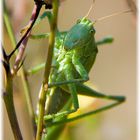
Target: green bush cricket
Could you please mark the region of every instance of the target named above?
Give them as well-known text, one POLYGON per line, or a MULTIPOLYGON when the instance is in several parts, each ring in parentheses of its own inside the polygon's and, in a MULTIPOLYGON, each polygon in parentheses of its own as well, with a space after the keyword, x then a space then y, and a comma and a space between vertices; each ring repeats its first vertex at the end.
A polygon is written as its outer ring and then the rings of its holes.
MULTIPOLYGON (((47 97, 48 97, 46 105, 46 114, 44 118, 46 123, 46 127, 69 122, 89 115, 98 113, 105 110, 109 109, 125 101, 125 96, 116 96, 106 95, 100 92, 94 90, 90 88, 83 84, 83 83, 89 79, 88 74, 95 61, 98 50, 97 45, 99 45, 112 42, 112 38, 108 37, 100 41, 96 42, 94 37, 95 33, 94 24, 92 21, 88 20, 86 16, 80 20, 78 20, 77 24, 72 27, 68 32, 61 32, 57 31, 57 32, 53 57, 52 68, 49 80, 49 87, 50 89, 48 93, 46 93, 47 97), (76 112, 79 107, 79 104, 77 94, 81 94, 87 96, 106 99, 114 100, 116 103, 111 104, 90 112, 71 118, 66 119, 66 116, 74 112, 76 112), (73 109, 71 109, 69 105, 66 110, 62 109, 63 107, 64 103, 63 101, 67 102, 70 98, 71 94, 72 98, 73 109), (71 93, 69 94, 67 95, 67 93, 71 93), (60 97, 60 93, 62 96, 60 97), (60 111, 61 109, 64 111, 60 111)), ((41 65, 28 72, 33 73, 37 71, 45 65, 41 65)), ((50 35, 48 34, 44 35, 41 35, 38 37, 32 35, 31 38, 41 38, 50 35)), ((51 13, 46 13, 51 23, 51 13)))

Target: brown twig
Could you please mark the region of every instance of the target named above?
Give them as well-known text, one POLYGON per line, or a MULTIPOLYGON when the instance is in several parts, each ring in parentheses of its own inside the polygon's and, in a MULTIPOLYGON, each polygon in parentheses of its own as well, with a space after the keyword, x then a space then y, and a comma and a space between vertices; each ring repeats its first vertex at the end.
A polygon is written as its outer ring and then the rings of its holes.
POLYGON ((31 18, 28 24, 28 28, 26 32, 17 44, 14 50, 10 53, 9 57, 11 57, 18 48, 19 48, 19 51, 16 58, 14 66, 12 72, 13 75, 15 75, 18 69, 20 63, 22 59, 25 49, 27 45, 28 39, 32 28, 38 16, 42 6, 42 4, 35 4, 33 10, 31 18))

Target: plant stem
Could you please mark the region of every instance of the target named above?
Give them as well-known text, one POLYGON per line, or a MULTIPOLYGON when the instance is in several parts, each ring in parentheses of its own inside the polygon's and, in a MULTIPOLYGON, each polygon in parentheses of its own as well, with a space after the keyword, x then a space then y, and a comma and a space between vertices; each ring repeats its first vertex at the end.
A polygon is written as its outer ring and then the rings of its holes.
POLYGON ((3 96, 4 100, 8 115, 11 126, 14 136, 15 140, 23 140, 19 126, 16 114, 14 105, 13 100, 13 81, 12 76, 9 71, 7 75, 6 74, 7 78, 6 90, 3 94, 3 96))
POLYGON ((53 0, 52 2, 53 8, 53 12, 52 23, 50 25, 51 33, 50 31, 49 44, 47 58, 47 60, 45 66, 44 78, 43 81, 39 95, 39 100, 38 104, 39 108, 38 112, 39 110, 38 120, 37 127, 37 131, 36 140, 41 140, 43 128, 43 124, 44 120, 43 121, 45 109, 46 95, 48 88, 48 81, 51 68, 52 59, 53 53, 54 44, 55 40, 55 35, 57 27, 56 28, 57 24, 57 20, 58 8, 58 0, 53 0))
MULTIPOLYGON (((21 82, 22 82, 21 84, 23 85, 24 91, 25 96, 28 109, 29 113, 29 117, 30 116, 32 120, 32 124, 34 131, 34 136, 35 134, 35 117, 33 108, 31 98, 30 96, 29 85, 28 85, 26 76, 25 76, 23 67, 21 67, 20 70, 19 74, 21 77, 21 82)), ((7 10, 5 3, 5 0, 4 2, 4 20, 7 30, 8 33, 11 41, 12 43, 13 48, 15 48, 16 44, 16 40, 13 32, 11 22, 10 22, 7 10)), ((9 116, 9 120, 10 118, 11 117, 13 116, 9 116)), ((15 53, 17 54, 17 50, 15 53)), ((5 105, 8 106, 8 105, 9 104, 5 105)), ((8 110, 7 111, 8 113, 8 110)))
POLYGON ((18 121, 16 115, 14 106, 13 101, 12 99, 11 101, 11 98, 8 94, 10 93, 5 93, 3 93, 8 95, 6 95, 4 95, 4 100, 6 108, 8 115, 9 117, 10 115, 9 119, 11 126, 14 136, 15 140, 22 140, 23 139, 21 133, 18 123, 18 121))

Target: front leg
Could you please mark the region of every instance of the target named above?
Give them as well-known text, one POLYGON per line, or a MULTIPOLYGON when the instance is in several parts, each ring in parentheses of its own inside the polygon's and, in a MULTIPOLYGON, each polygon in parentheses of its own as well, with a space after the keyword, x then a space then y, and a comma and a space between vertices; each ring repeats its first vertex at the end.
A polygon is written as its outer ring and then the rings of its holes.
POLYGON ((96 44, 97 46, 101 45, 108 44, 112 43, 114 40, 115 39, 111 36, 107 36, 103 38, 102 39, 97 41, 96 44))
POLYGON ((87 72, 85 68, 81 63, 77 57, 78 56, 73 55, 72 60, 72 62, 77 72, 79 73, 83 80, 83 82, 85 82, 89 80, 89 77, 87 72))

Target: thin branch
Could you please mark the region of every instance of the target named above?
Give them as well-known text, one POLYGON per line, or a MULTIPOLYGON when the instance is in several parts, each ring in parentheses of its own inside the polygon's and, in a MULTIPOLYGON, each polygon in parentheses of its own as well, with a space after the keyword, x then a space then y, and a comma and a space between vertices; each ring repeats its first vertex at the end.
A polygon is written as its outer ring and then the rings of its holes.
POLYGON ((19 48, 19 51, 16 58, 14 66, 12 71, 13 75, 15 75, 18 69, 20 63, 22 59, 25 49, 27 45, 28 39, 32 28, 38 16, 42 6, 42 4, 37 3, 36 5, 35 3, 33 10, 31 18, 28 24, 28 28, 26 32, 16 46, 14 50, 10 53, 9 57, 11 57, 18 48, 19 48))
MULTIPOLYGON (((13 92, 12 89, 10 89, 12 86, 12 80, 10 81, 11 84, 7 86, 10 88, 6 90, 8 91, 4 92, 3 91, 3 96, 5 104, 7 110, 8 116, 11 126, 14 136, 15 140, 23 140, 19 126, 17 119, 14 105, 13 101, 12 92, 13 92)), ((6 84, 9 84, 9 82, 8 83, 6 84)), ((7 79, 9 80, 9 78, 7 79)))
POLYGON ((3 97, 5 104, 6 109, 8 114, 8 116, 10 123, 14 136, 15 140, 23 140, 19 125, 16 114, 13 98, 13 78, 11 74, 9 60, 10 62, 10 60, 6 54, 5 50, 3 49, 5 48, 2 48, 3 56, 4 61, 2 61, 6 72, 6 78, 5 91, 3 91, 3 97))
MULTIPOLYGON (((34 9, 36 11, 34 16, 33 14, 33 16, 34 18, 26 32, 17 44, 14 50, 10 53, 9 57, 11 57, 20 46, 23 41, 27 36, 31 30, 37 18, 42 7, 42 3, 37 3, 39 4, 35 4, 35 6, 33 10, 34 13, 34 9)), ((31 17, 31 19, 32 19, 32 18, 31 17)))
POLYGON ((39 111, 38 118, 37 127, 37 131, 36 140, 41 140, 43 128, 44 119, 43 121, 45 109, 46 95, 48 88, 48 81, 51 68, 52 58, 54 45, 55 39, 55 35, 57 27, 56 28, 57 24, 57 20, 58 8, 58 0, 53 0, 52 4, 53 6, 53 17, 52 22, 50 26, 51 30, 50 34, 49 43, 47 58, 47 60, 45 66, 44 78, 41 88, 39 95, 39 99, 38 104, 39 108, 38 113, 39 111))

